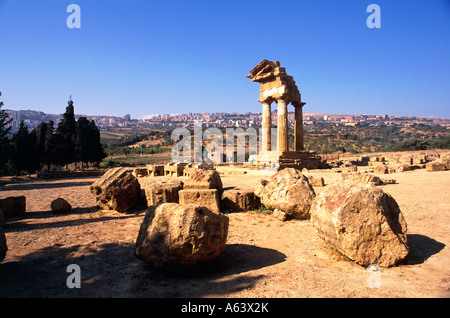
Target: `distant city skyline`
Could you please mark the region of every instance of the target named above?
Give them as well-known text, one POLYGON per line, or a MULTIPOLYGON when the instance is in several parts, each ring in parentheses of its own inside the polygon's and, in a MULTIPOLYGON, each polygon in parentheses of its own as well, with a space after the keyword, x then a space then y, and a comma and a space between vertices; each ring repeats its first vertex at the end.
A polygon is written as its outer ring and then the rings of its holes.
MULTIPOLYGON (((219 112, 213 113, 204 112, 202 113, 166 114, 161 115, 156 114, 139 119, 133 119, 128 113, 124 116, 97 115, 75 114, 76 119, 85 116, 90 120, 94 120, 101 128, 112 127, 129 127, 129 125, 144 124, 145 123, 156 126, 181 126, 183 127, 196 125, 199 121, 208 126, 223 127, 229 127, 234 125, 242 127, 260 127, 262 119, 262 112, 230 113, 219 112)), ((444 118, 409 116, 393 116, 386 114, 382 115, 378 114, 335 114, 313 113, 303 113, 303 120, 306 125, 318 121, 328 122, 342 124, 369 123, 373 125, 390 125, 394 124, 409 125, 415 123, 434 125, 438 125, 450 128, 450 119, 444 118)), ((4 109, 13 120, 11 126, 15 131, 19 126, 22 120, 29 129, 37 127, 40 123, 53 121, 57 125, 63 117, 63 114, 49 114, 41 111, 27 110, 16 110, 4 109)), ((272 125, 276 126, 278 114, 276 109, 272 113, 272 125)), ((295 120, 295 112, 289 112, 288 117, 288 123, 293 124, 295 120)))
POLYGON ((309 1, 268 0, 190 1, 113 1, 61 0, 30 1, 0 0, 0 28, 2 35, 0 54, 0 89, 5 109, 42 111, 49 114, 63 114, 71 94, 77 114, 122 117, 129 113, 134 120, 153 114, 261 112, 261 104, 257 102, 260 86, 244 76, 263 59, 277 60, 295 80, 305 103, 304 113, 357 114, 450 118, 450 3, 445 0, 408 2, 396 1, 327 0, 309 1), (371 13, 366 10, 372 2, 380 7, 381 28, 369 28, 366 22, 371 13), (71 13, 66 10, 72 2, 80 7, 81 28, 68 28, 67 20, 71 13))
MULTIPOLYGON (((91 117, 106 117, 127 118, 130 116, 128 120, 142 120, 151 119, 157 117, 163 117, 167 115, 170 117, 174 117, 179 116, 190 114, 194 115, 203 114, 225 114, 229 115, 236 114, 242 115, 248 113, 250 113, 254 115, 259 114, 261 115, 261 111, 256 111, 234 112, 196 112, 174 113, 168 114, 170 113, 152 114, 146 115, 140 118, 135 118, 129 114, 119 115, 86 114, 82 114, 75 111, 75 116, 78 117, 86 116, 91 117)), ((303 113, 303 117, 311 116, 312 115, 317 116, 321 115, 326 116, 379 116, 402 117, 408 117, 444 119, 450 119, 446 117, 430 116, 404 115, 383 114, 369 113, 354 114, 340 113, 330 113, 308 112, 303 113)), ((41 110, 31 109, 14 109, 2 108, 8 112, 27 112, 44 113, 45 115, 56 116, 62 117, 65 110, 58 113, 47 113, 41 110)), ((294 110, 289 108, 288 113, 290 114, 294 114, 294 110)), ((277 111, 276 109, 271 111, 276 117, 277 111)))

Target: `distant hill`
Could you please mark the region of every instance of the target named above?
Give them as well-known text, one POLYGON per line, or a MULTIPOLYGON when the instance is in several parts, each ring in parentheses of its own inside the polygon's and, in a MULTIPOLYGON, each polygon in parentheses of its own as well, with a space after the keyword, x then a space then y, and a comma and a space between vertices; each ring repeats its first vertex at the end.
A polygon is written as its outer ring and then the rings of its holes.
MULTIPOLYGON (((158 116, 152 116, 152 118, 140 119, 131 119, 131 115, 126 115, 122 117, 101 115, 94 116, 86 115, 76 115, 76 118, 83 116, 90 120, 94 120, 101 131, 108 131, 114 133, 123 133, 114 130, 123 128, 134 130, 154 128, 157 126, 166 127, 183 127, 200 120, 208 124, 206 127, 260 127, 261 125, 261 113, 252 113, 248 112, 240 114, 236 113, 208 113, 194 113, 158 116)), ((409 125, 417 124, 434 125, 438 125, 450 127, 450 119, 412 116, 371 115, 345 114, 304 113, 303 117, 305 124, 316 124, 324 122, 352 125, 359 123, 369 123, 375 125, 390 125, 394 124, 409 125)), ((31 130, 36 127, 42 122, 49 122, 51 119, 56 124, 62 119, 62 114, 47 114, 41 111, 27 110, 18 110, 18 111, 6 109, 6 111, 13 120, 12 125, 12 132, 16 131, 22 119, 31 130)), ((272 119, 275 126, 276 124, 276 110, 272 114, 272 119)), ((290 123, 293 124, 294 114, 289 112, 290 123)))

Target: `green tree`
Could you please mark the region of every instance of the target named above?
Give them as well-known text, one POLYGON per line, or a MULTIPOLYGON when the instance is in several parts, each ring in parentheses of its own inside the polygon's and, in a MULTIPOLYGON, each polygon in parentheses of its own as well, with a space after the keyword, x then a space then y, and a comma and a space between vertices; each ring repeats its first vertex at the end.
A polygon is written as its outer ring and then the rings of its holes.
POLYGON ((91 156, 89 162, 94 163, 99 163, 104 159, 108 156, 107 155, 103 148, 103 146, 101 142, 101 136, 100 131, 93 120, 92 119, 90 123, 91 131, 91 137, 92 135, 91 144, 91 156))
POLYGON ((72 163, 76 161, 76 152, 75 148, 76 144, 76 123, 75 118, 73 101, 71 99, 68 101, 68 105, 62 119, 58 124, 56 132, 60 134, 64 141, 65 149, 59 149, 63 151, 63 153, 59 155, 60 162, 64 165, 72 163))
POLYGON ((45 153, 44 162, 47 162, 47 167, 48 165, 49 169, 51 164, 58 166, 60 170, 63 165, 67 164, 67 145, 65 144, 65 140, 61 133, 55 132, 50 137, 47 142, 46 147, 45 153))
POLYGON ((80 117, 76 123, 76 156, 77 160, 83 163, 98 163, 102 160, 107 156, 103 149, 102 145, 100 141, 100 132, 96 125, 94 121, 90 121, 85 117, 80 117))
POLYGON ((89 158, 90 142, 92 138, 90 128, 90 124, 89 120, 85 117, 80 117, 76 123, 76 157, 77 161, 85 162, 85 163, 89 162, 89 158))
POLYGON ((47 136, 48 124, 44 122, 42 122, 33 130, 36 137, 36 147, 37 155, 39 158, 39 160, 42 164, 45 153, 45 147, 47 136))
MULTIPOLYGON (((43 122, 37 127, 35 128, 37 153, 41 166, 47 166, 47 170, 50 170, 51 164, 55 164, 59 162, 57 158, 58 154, 56 144, 55 144, 53 135, 55 131, 54 126, 54 122, 50 121, 49 123, 43 122)), ((62 141, 60 146, 64 146, 62 141)))
POLYGON ((438 149, 450 149, 450 136, 446 136, 437 141, 432 144, 433 148, 438 149))
MULTIPOLYGON (((8 117, 10 116, 6 112, 6 111, 1 109, 1 108, 4 104, 1 100, 0 103, 0 167, 8 161, 8 155, 10 151, 10 141, 8 137, 9 134, 11 129, 10 125, 13 119, 8 117)), ((1 97, 1 93, 0 91, 0 95, 1 97)))
POLYGON ((17 175, 22 171, 26 171, 30 174, 38 170, 39 166, 39 158, 38 153, 36 147, 36 137, 35 133, 28 133, 28 127, 21 121, 18 131, 13 135, 12 142, 12 148, 10 156, 10 162, 12 166, 16 171, 17 175))
POLYGON ((425 150, 429 148, 430 144, 426 141, 414 139, 408 139, 392 147, 391 150, 396 151, 408 151, 421 150, 425 150))

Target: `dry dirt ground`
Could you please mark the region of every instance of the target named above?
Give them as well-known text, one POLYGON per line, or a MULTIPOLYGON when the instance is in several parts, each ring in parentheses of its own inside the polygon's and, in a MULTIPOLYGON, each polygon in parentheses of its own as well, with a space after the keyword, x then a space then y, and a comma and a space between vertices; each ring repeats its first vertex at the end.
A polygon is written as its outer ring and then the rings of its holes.
MULTIPOLYGON (((319 297, 392 297, 422 297, 445 298, 450 296, 450 233, 450 172, 428 172, 423 169, 386 176, 397 180, 397 184, 380 186, 397 200, 408 225, 408 239, 410 254, 401 265, 390 268, 382 268, 380 274, 380 288, 369 288, 367 281, 370 275, 367 270, 330 249, 316 234, 310 222, 297 220, 282 222, 267 214, 253 211, 229 214, 230 224, 227 245, 223 253, 214 261, 190 271, 171 273, 156 272, 134 256, 134 244, 146 210, 137 210, 127 214, 99 210, 88 188, 97 178, 41 180, 32 178, 14 179, 0 187, 0 198, 23 195, 27 198, 27 212, 25 217, 8 219, 5 226, 8 248, 7 256, 0 264, 0 297, 207 297, 296 298, 319 297), (78 264, 81 270, 81 289, 69 289, 65 283, 69 275, 66 268, 71 264, 78 264), (49 204, 57 197, 63 197, 72 204, 73 210, 69 215, 53 215, 49 204)), ((272 173, 250 170, 245 174, 232 174, 224 167, 222 178, 225 187, 252 185, 260 178, 268 176, 272 173)), ((308 173, 315 176, 323 176, 326 183, 341 180, 340 174, 325 170, 308 173)))

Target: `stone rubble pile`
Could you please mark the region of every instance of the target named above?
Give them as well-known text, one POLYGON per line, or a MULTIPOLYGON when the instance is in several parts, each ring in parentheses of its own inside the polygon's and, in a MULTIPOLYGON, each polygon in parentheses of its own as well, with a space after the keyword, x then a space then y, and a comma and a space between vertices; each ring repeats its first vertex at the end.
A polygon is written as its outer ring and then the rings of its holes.
MULTIPOLYGON (((295 168, 286 168, 279 171, 266 180, 260 179, 254 187, 244 187, 224 188, 219 172, 209 165, 196 165, 172 164, 164 166, 151 165, 143 169, 114 168, 109 170, 98 180, 89 187, 101 209, 127 212, 143 204, 148 208, 137 237, 135 247, 135 256, 156 268, 176 267, 187 268, 201 262, 209 261, 220 255, 225 247, 228 234, 229 218, 221 212, 251 211, 263 207, 270 211, 273 216, 283 221, 291 219, 309 220, 320 238, 328 245, 359 265, 365 266, 376 264, 382 267, 396 266, 408 255, 407 224, 394 198, 376 186, 382 184, 395 183, 395 180, 384 179, 378 176, 390 173, 392 167, 380 159, 373 169, 376 175, 359 172, 355 165, 341 172, 342 181, 326 184, 322 178, 307 176, 295 168), (147 179, 141 185, 139 178, 147 179)), ((0 200, 0 261, 4 259, 7 251, 6 238, 3 228, 4 218, 24 216, 26 208, 26 197, 13 197, 0 200)), ((443 156, 425 164, 428 171, 438 171, 449 169, 450 157, 443 156)), ((71 205, 61 197, 52 201, 51 210, 55 213, 67 213, 71 211, 71 205)), ((398 169, 407 170, 409 166, 405 163, 399 163, 398 169)))
POLYGON ((377 155, 367 156, 342 158, 341 160, 331 161, 328 164, 337 172, 348 171, 348 169, 354 169, 353 172, 357 171, 358 167, 366 166, 371 169, 372 169, 375 174, 387 174, 398 173, 420 169, 426 169, 426 171, 441 171, 450 170, 450 153, 448 152, 441 153, 431 152, 425 152, 423 153, 407 155, 403 154, 395 154, 384 156, 377 155))
MULTIPOLYGON (((145 202, 149 207, 136 240, 135 253, 137 257, 154 267, 180 266, 189 267, 201 262, 213 259, 223 251, 228 231, 228 217, 221 212, 246 211, 258 208, 262 205, 272 212, 273 216, 283 221, 290 219, 310 220, 318 235, 329 246, 362 266, 373 264, 386 267, 395 265, 405 258, 409 251, 407 243, 407 226, 399 207, 395 200, 375 185, 393 182, 367 173, 361 173, 354 169, 342 173, 343 181, 325 185, 322 178, 307 177, 296 168, 285 168, 272 175, 269 179, 258 181, 254 188, 234 188, 224 189, 219 173, 214 169, 200 169, 196 168, 187 174, 170 171, 166 174, 149 179, 142 190, 146 198, 145 202), (312 185, 322 188, 317 194, 312 185), (177 176, 186 176, 182 181, 177 176)), ((91 187, 102 208, 126 210, 137 204, 140 191, 139 183, 134 175, 143 175, 138 172, 120 168, 108 172, 91 187), (122 196, 133 197, 132 203, 126 204, 122 196)))

